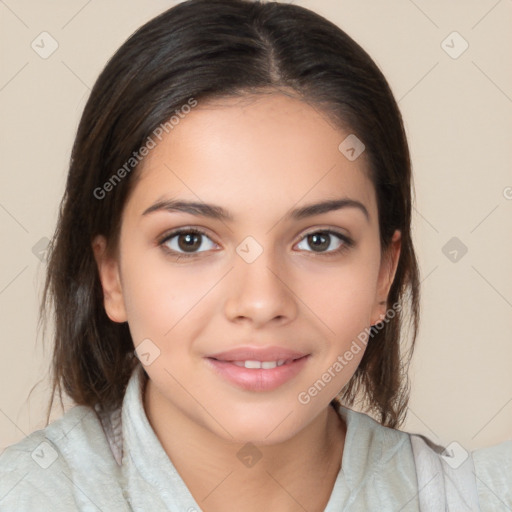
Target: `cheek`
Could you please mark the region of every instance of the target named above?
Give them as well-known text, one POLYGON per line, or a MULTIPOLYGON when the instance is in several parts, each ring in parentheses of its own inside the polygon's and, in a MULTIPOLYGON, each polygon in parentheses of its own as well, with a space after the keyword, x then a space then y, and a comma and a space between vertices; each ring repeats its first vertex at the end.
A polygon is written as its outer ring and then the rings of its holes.
POLYGON ((173 331, 174 327, 191 314, 205 292, 205 286, 189 271, 183 270, 176 266, 172 267, 158 251, 152 251, 151 257, 136 250, 130 252, 127 247, 126 256, 123 260, 122 274, 123 278, 123 292, 130 329, 135 346, 143 339, 148 338, 158 340, 162 340, 173 331))
POLYGON ((315 314, 336 334, 345 334, 352 326, 364 328, 368 325, 376 296, 378 273, 377 259, 370 257, 360 257, 356 254, 341 264, 323 268, 321 272, 305 272, 300 280, 302 286, 295 292, 315 314))
POLYGON ((324 339, 320 349, 321 355, 321 374, 314 375, 313 383, 316 378, 330 383, 329 388, 334 396, 350 379, 359 365, 365 351, 376 294, 379 268, 378 249, 376 255, 368 249, 355 253, 341 264, 314 274, 306 273, 302 281, 303 286, 300 292, 307 307, 305 311, 312 311, 315 316, 315 322, 321 329, 324 339))
POLYGON ((314 323, 318 326, 321 339, 318 345, 318 362, 305 377, 305 385, 297 397, 299 403, 313 408, 317 412, 337 395, 348 383, 358 368, 367 346, 370 321, 375 293, 378 272, 370 262, 361 262, 357 264, 347 265, 323 276, 316 275, 314 280, 309 278, 304 281, 304 301, 308 306, 304 311, 312 311, 315 315, 314 323))

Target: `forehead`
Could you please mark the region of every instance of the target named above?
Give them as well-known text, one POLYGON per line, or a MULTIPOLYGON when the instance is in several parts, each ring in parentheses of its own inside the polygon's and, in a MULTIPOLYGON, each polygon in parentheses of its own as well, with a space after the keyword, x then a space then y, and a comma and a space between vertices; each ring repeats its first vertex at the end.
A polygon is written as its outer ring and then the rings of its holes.
POLYGON ((165 134, 144 160, 133 195, 140 209, 165 196, 219 203, 233 212, 247 210, 263 215, 276 209, 276 214, 297 204, 314 202, 320 199, 345 197, 364 202, 372 218, 376 216, 375 191, 368 174, 365 152, 351 162, 338 147, 351 133, 334 125, 330 119, 317 108, 301 100, 279 93, 223 98, 198 104, 165 134))

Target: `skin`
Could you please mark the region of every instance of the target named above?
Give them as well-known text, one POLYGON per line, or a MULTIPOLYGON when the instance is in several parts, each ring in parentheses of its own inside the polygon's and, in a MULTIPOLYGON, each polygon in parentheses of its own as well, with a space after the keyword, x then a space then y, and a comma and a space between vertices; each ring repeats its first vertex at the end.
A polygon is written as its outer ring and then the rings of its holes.
MULTIPOLYGON (((140 176, 123 210, 118 256, 109 254, 105 238, 98 236, 93 243, 103 289, 107 314, 114 322, 128 322, 135 348, 147 338, 161 353, 145 370, 150 377, 143 396, 146 414, 160 442, 201 508, 206 511, 324 511, 341 464, 346 425, 329 404, 353 375, 365 351, 361 350, 308 404, 299 403, 298 394, 308 390, 365 329, 383 318, 387 309, 385 302, 395 273, 400 251, 400 232, 396 232, 389 252, 381 253, 375 189, 367 176, 366 153, 350 162, 337 148, 350 132, 341 130, 309 104, 284 94, 276 93, 200 103, 145 158, 140 176), (264 346, 277 345, 311 354, 301 373, 273 391, 258 392, 239 389, 213 372, 206 363, 205 356, 242 345, 264 346), (144 211, 158 201, 173 198, 216 204, 232 213, 234 221, 224 221, 161 209, 144 215, 144 211), (207 232, 207 237, 199 237, 193 258, 172 256, 159 242, 172 228, 197 227, 207 232), (349 207, 298 220, 284 218, 289 209, 343 196, 362 202, 368 211, 369 219, 357 208, 349 207), (328 227, 353 239, 354 245, 331 257, 327 256, 345 243, 333 234, 320 252, 306 236, 328 227), (236 253, 236 249, 248 235, 254 238, 264 251, 250 264, 236 253), (253 467, 245 467, 236 454, 249 441, 263 456, 253 467)), ((165 245, 180 252, 177 235, 165 245)))

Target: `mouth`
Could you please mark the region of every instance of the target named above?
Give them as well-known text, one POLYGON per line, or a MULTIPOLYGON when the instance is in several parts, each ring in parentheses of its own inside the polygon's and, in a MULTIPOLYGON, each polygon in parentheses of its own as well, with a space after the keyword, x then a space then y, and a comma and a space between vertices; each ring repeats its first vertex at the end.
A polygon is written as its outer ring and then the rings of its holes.
POLYGON ((301 358, 282 359, 271 361, 249 360, 225 360, 214 358, 210 358, 214 360, 227 363, 231 363, 239 367, 243 367, 249 369, 271 369, 285 365, 293 362, 301 358))
POLYGON ((310 357, 310 354, 297 357, 262 361, 254 359, 234 360, 226 360, 213 357, 207 357, 206 360, 210 368, 213 369, 215 374, 236 387, 249 391, 271 391, 283 385, 291 380, 299 374, 307 363, 310 357))

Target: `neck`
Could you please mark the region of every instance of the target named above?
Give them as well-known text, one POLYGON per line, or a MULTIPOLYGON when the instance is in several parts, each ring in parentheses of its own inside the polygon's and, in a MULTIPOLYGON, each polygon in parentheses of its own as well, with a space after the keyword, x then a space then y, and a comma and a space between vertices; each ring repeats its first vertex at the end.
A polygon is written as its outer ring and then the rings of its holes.
POLYGON ((169 403, 158 391, 149 379, 144 390, 144 405, 147 417, 159 441, 194 498, 204 511, 228 510, 225 505, 229 503, 233 510, 243 510, 247 512, 269 508, 275 511, 299 510, 324 511, 341 465, 346 425, 333 407, 329 406, 301 431, 285 441, 270 445, 256 446, 246 443, 234 443, 220 437, 195 422, 169 403))

